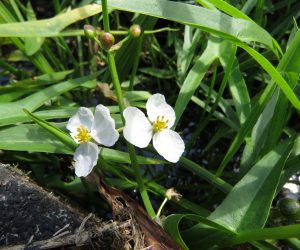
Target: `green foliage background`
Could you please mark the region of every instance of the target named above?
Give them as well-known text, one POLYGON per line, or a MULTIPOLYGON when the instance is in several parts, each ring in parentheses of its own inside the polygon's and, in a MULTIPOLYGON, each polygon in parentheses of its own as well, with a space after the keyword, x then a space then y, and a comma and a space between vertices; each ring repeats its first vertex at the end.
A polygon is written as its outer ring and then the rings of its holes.
MULTIPOLYGON (((270 1, 266 0, 231 1, 215 0, 180 1, 152 0, 107 0, 112 31, 121 47, 108 55, 84 36, 83 25, 88 23, 95 26, 102 26, 102 13, 101 2, 83 1, 52 1, 53 17, 36 20, 37 13, 30 1, 6 0, 0 2, 0 76, 8 82, 0 87, 0 149, 4 150, 3 160, 7 162, 29 164, 36 178, 47 185, 63 190, 74 190, 79 193, 87 192, 80 179, 73 177, 72 172, 64 173, 59 169, 67 167, 59 160, 62 153, 70 166, 72 160, 68 155, 73 153, 75 147, 65 128, 67 119, 74 114, 79 106, 95 107, 95 103, 102 103, 108 106, 119 129, 123 125, 118 103, 112 98, 117 92, 106 95, 99 90, 107 83, 112 91, 116 91, 112 80, 110 55, 115 60, 123 94, 128 104, 143 108, 149 96, 157 92, 164 93, 169 102, 174 105, 177 119, 173 128, 181 131, 186 143, 186 152, 176 166, 159 159, 150 146, 143 151, 138 151, 137 163, 142 171, 141 180, 136 179, 136 169, 132 168, 131 150, 126 151, 124 140, 112 149, 102 148, 98 167, 105 173, 105 182, 119 188, 129 190, 140 188, 141 183, 157 203, 163 201, 167 187, 168 175, 174 167, 182 180, 194 177, 188 189, 201 189, 208 197, 185 196, 179 201, 173 201, 164 223, 165 230, 185 249, 217 249, 225 246, 229 247, 248 242, 253 249, 278 249, 278 240, 285 239, 285 244, 299 250, 300 225, 296 221, 274 225, 270 216, 276 205, 275 198, 292 175, 296 174, 300 168, 299 117, 300 33, 297 26, 300 12, 300 2, 293 0, 270 1), (139 39, 129 38, 127 30, 134 23, 142 26, 143 34, 139 39), (217 148, 217 155, 203 166, 202 161, 217 148), (50 164, 48 156, 57 170, 49 176, 46 166, 50 164), (64 180, 60 175, 68 175, 68 181, 64 180), (161 167, 162 171, 154 171, 157 165, 161 167)), ((178 185, 176 189, 183 192, 182 186, 178 185)))

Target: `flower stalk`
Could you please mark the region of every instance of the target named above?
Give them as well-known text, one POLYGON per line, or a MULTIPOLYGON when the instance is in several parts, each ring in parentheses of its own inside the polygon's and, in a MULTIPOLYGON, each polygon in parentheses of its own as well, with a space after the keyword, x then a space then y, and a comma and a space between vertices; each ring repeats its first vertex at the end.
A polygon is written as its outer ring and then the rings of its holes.
POLYGON ((164 207, 168 200, 168 198, 165 198, 162 203, 157 212, 156 217, 157 220, 160 221, 160 217, 163 207, 164 207))
MULTIPOLYGON (((150 200, 145 186, 142 178, 138 164, 135 150, 134 146, 127 142, 128 154, 129 152, 131 162, 140 193, 145 207, 149 215, 154 219, 156 215, 150 200)), ((117 98, 123 125, 125 125, 125 120, 123 116, 123 112, 125 108, 124 100, 118 75, 115 61, 114 57, 113 52, 107 51, 108 64, 117 98)), ((102 0, 102 6, 103 20, 104 32, 110 32, 109 21, 107 7, 107 0, 102 0)))

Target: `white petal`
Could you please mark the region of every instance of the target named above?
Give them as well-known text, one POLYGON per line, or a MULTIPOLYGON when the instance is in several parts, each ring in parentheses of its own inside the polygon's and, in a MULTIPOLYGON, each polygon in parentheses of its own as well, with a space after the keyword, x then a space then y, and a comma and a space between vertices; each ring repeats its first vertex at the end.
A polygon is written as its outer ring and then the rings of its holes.
POLYGON ((86 142, 88 143, 80 144, 80 145, 75 151, 73 159, 74 159, 75 163, 75 174, 79 177, 84 177, 88 175, 92 170, 93 168, 97 163, 98 158, 99 150, 98 146, 94 143, 90 142, 86 142))
POLYGON ((153 94, 148 100, 146 104, 147 114, 150 121, 154 122, 157 118, 159 115, 161 119, 161 117, 164 116, 164 120, 169 120, 168 124, 167 122, 168 128, 172 127, 174 123, 176 118, 174 110, 168 103, 167 105, 164 95, 160 94, 153 94))
POLYGON ((77 128, 78 128, 82 125, 86 127, 86 128, 90 130, 92 126, 92 123, 94 119, 93 113, 87 108, 83 107, 80 107, 76 113, 70 118, 67 125, 67 129, 72 133, 76 133, 77 135, 77 128))
POLYGON ((157 152, 161 155, 167 160, 174 163, 178 161, 184 151, 185 147, 184 142, 178 133, 169 129, 164 129, 163 131, 155 133, 153 137, 153 145, 157 152))
POLYGON ((132 144, 140 148, 143 148, 147 146, 150 142, 152 137, 153 129, 151 124, 142 111, 135 107, 128 107, 124 110, 123 115, 124 116, 126 123, 123 132, 123 134, 126 140, 132 144))
POLYGON ((109 147, 115 144, 119 137, 119 133, 118 132, 115 128, 115 122, 113 118, 110 115, 109 109, 104 106, 100 104, 96 106, 93 125, 92 124, 91 134, 92 138, 98 143, 109 147))

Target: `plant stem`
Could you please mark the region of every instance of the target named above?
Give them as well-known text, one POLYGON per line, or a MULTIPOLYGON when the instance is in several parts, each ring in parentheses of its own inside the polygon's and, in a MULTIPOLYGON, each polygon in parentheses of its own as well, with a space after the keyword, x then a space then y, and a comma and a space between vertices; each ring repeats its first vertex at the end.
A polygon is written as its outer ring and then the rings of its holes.
POLYGON ((102 0, 101 2, 102 6, 103 20, 104 31, 106 32, 110 32, 109 19, 108 15, 107 0, 102 0))
MULTIPOLYGON (((137 160, 136 154, 134 146, 127 142, 128 154, 129 152, 131 162, 134 172, 135 176, 143 202, 148 213, 153 219, 156 215, 153 208, 150 200, 140 172, 139 166, 137 160)), ((112 79, 113 84, 116 92, 119 107, 123 125, 125 125, 125 121, 123 115, 122 115, 125 108, 121 87, 116 67, 114 56, 112 52, 107 51, 108 63, 112 79)), ((107 6, 107 0, 102 0, 103 22, 105 33, 110 31, 108 15, 107 6)))
POLYGON ((118 103, 122 120, 124 126, 125 122, 123 115, 122 115, 125 108, 122 91, 116 67, 115 59, 113 54, 109 51, 107 51, 107 53, 108 63, 112 79, 116 94, 118 101, 118 103))
POLYGON ((19 77, 23 76, 22 75, 22 72, 18 70, 18 69, 7 63, 3 60, 0 59, 0 66, 4 69, 19 77))
POLYGON ((168 200, 169 199, 165 198, 162 203, 157 212, 156 217, 159 219, 161 212, 164 206, 168 200))

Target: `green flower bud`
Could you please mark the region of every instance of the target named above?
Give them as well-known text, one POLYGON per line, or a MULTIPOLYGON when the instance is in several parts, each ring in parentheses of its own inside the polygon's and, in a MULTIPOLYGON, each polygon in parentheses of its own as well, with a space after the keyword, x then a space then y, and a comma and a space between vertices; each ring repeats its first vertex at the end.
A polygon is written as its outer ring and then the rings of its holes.
POLYGON ((140 25, 136 24, 135 24, 131 26, 129 30, 129 35, 133 38, 138 38, 141 34, 141 29, 140 25))
POLYGON ((87 37, 91 39, 92 39, 97 35, 96 31, 94 27, 90 25, 84 25, 84 32, 87 37))
POLYGON ((287 216, 287 217, 294 216, 299 212, 300 206, 299 202, 296 201, 296 200, 289 198, 283 198, 278 202, 278 206, 282 215, 287 216))
POLYGON ((99 39, 103 48, 107 50, 108 50, 113 46, 115 42, 115 38, 114 37, 111 33, 106 32, 102 32, 101 34, 100 32, 99 39))

